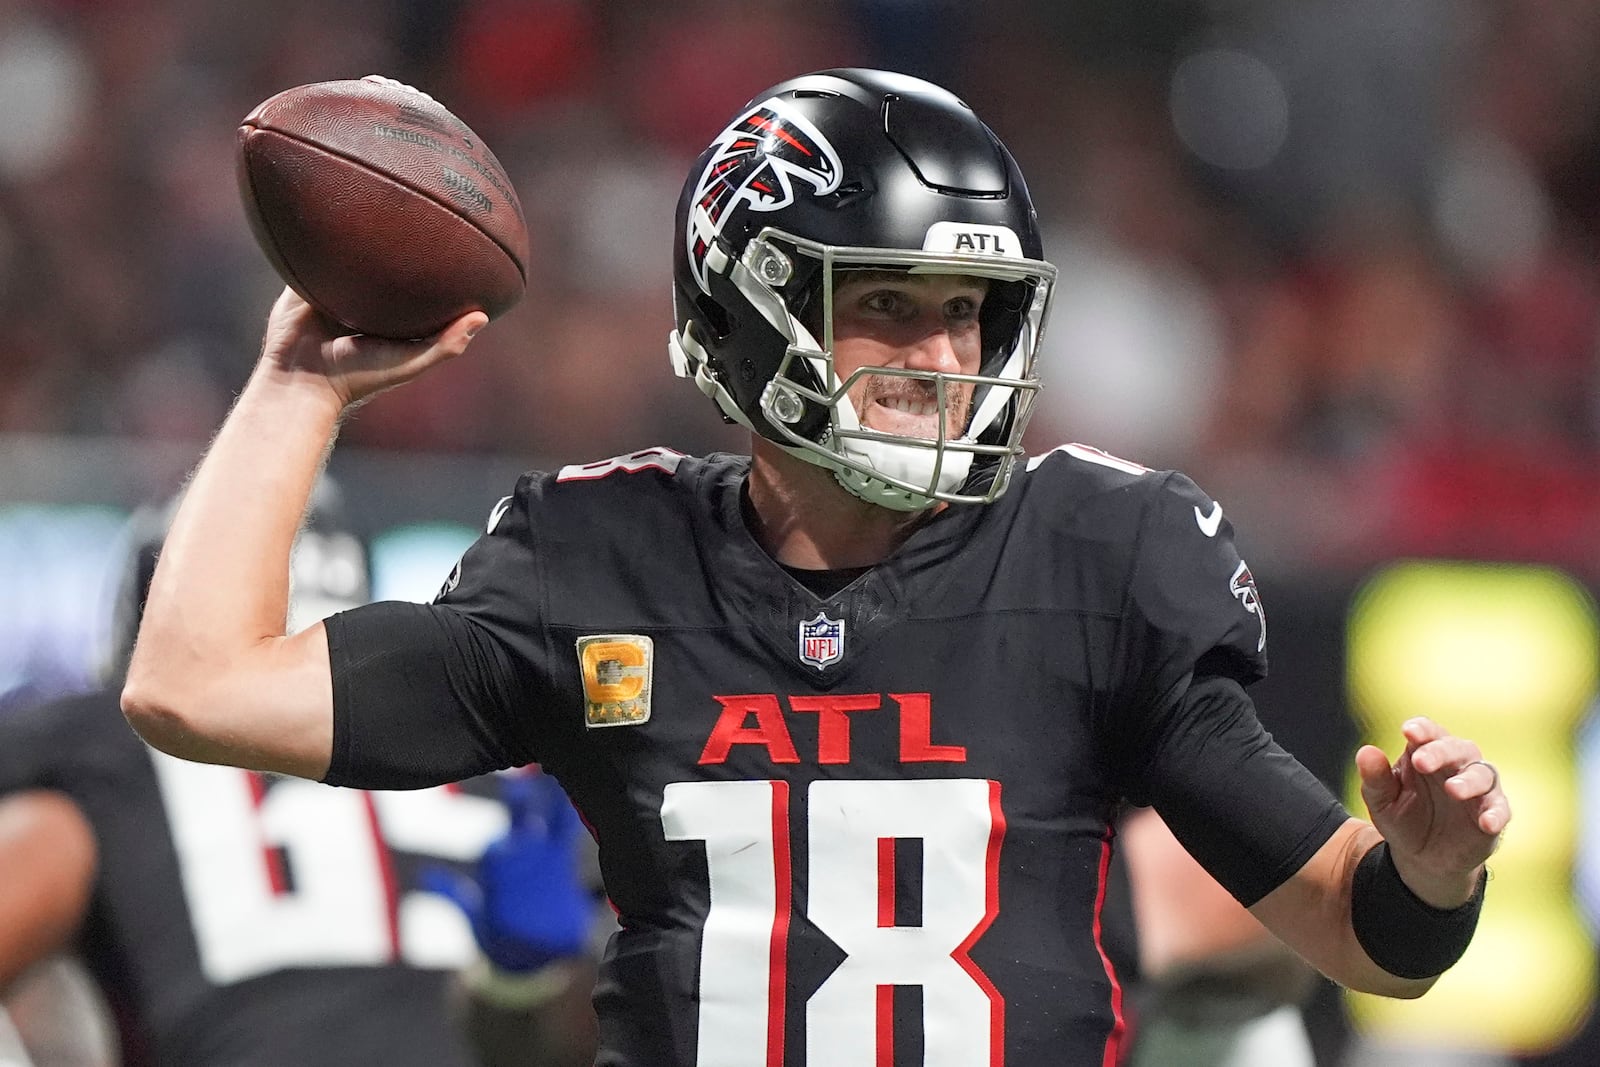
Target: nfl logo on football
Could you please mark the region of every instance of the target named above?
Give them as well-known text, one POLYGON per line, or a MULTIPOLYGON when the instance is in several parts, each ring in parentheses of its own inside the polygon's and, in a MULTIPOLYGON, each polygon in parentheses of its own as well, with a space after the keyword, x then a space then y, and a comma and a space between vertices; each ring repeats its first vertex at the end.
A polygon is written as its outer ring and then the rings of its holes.
POLYGON ((843 653, 844 631, 843 621, 829 619, 820 610, 817 616, 799 625, 799 654, 802 661, 814 666, 820 671, 827 665, 840 659, 843 653))

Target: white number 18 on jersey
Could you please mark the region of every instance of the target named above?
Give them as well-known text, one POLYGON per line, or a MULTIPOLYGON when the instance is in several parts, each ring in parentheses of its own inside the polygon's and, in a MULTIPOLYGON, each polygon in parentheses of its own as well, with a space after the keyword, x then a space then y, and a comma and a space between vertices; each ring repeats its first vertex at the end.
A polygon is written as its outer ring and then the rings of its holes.
MULTIPOLYGON (((979 778, 877 781, 826 780, 813 783, 807 792, 808 918, 848 955, 806 1004, 806 1063, 831 1067, 871 1067, 892 1060, 894 986, 919 986, 922 992, 925 1065, 931 1067, 1000 1063, 1004 1004, 996 988, 967 954, 998 912, 998 853, 1005 826, 998 783, 979 778), (893 914, 893 841, 920 838, 923 855, 921 925, 896 925, 893 914)), ((782 1067, 788 930, 792 898, 787 781, 713 781, 669 784, 665 791, 661 816, 667 839, 704 841, 710 880, 710 904, 701 946, 697 1067, 782 1067)))

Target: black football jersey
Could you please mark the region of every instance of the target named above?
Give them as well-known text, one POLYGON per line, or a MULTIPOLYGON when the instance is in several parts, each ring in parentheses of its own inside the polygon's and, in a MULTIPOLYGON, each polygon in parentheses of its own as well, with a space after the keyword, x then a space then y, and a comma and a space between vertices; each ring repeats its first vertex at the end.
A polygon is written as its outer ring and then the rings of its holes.
POLYGON ((726 455, 694 460, 663 449, 522 479, 430 606, 406 605, 410 622, 379 606, 331 618, 337 750, 330 781, 408 785, 536 758, 561 781, 597 836, 605 885, 620 917, 596 991, 604 1066, 1113 1064, 1123 1031, 1120 987, 1100 934, 1114 818, 1125 801, 1156 805, 1196 856, 1246 904, 1267 893, 1308 859, 1346 817, 1332 797, 1264 734, 1241 687, 1265 671, 1265 609, 1218 505, 1181 475, 1149 471, 1077 445, 1036 458, 994 505, 948 508, 926 521, 890 559, 821 600, 761 550, 741 515, 747 460, 726 455))
POLYGON ((87 817, 98 843, 99 865, 89 913, 76 945, 113 1007, 128 1064, 269 1067, 368 1064, 463 1067, 474 1062, 448 1009, 449 974, 475 957, 472 933, 452 903, 414 888, 424 861, 467 868, 508 823, 493 780, 413 793, 371 794, 175 759, 145 747, 123 719, 114 692, 83 696, 0 717, 0 793, 42 787, 68 793, 87 817))

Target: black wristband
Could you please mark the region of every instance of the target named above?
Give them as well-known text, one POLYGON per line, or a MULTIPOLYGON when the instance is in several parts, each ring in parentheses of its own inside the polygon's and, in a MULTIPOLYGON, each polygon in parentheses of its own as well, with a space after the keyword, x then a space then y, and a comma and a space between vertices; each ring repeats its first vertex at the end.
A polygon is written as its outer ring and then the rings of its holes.
POLYGON ((1408 980, 1436 977, 1458 961, 1471 941, 1481 910, 1487 878, 1486 871, 1469 900, 1454 909, 1437 909, 1418 898, 1402 880, 1383 841, 1363 855, 1352 878, 1351 923, 1357 940, 1372 961, 1389 973, 1408 980))

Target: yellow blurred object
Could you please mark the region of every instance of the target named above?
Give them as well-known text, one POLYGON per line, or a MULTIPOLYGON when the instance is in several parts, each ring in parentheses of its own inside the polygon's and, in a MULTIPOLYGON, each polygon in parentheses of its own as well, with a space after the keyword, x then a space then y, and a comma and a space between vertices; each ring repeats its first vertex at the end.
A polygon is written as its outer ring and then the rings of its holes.
MULTIPOLYGON (((1455 734, 1475 740, 1501 774, 1515 817, 1493 861, 1483 915, 1473 944, 1463 959, 1421 1000, 1404 1002, 1351 993, 1350 1012, 1359 1029, 1386 1041, 1531 1053, 1558 1048, 1572 1037, 1594 1005, 1597 949, 1574 898, 1571 873, 1580 825, 1575 733, 1594 699, 1600 674, 1600 630, 1594 604, 1585 589, 1557 570, 1543 567, 1448 562, 1406 562, 1376 573, 1357 595, 1349 621, 1347 675, 1352 711, 1364 740, 1395 756, 1405 747, 1399 730, 1406 719, 1425 714, 1455 734)), ((1353 771, 1346 794, 1353 811, 1365 812, 1353 771)))

